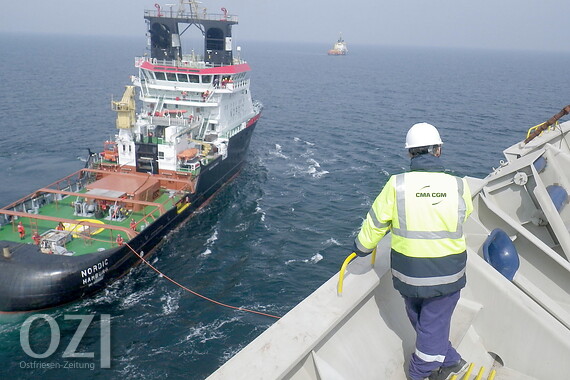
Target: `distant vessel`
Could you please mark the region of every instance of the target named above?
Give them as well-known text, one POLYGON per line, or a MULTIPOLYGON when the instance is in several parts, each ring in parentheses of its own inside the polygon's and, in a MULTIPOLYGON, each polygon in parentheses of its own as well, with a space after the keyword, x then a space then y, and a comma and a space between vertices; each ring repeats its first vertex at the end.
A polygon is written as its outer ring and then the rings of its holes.
POLYGON ((105 142, 103 153, 91 153, 85 168, 0 209, 0 312, 18 312, 38 310, 56 306, 94 294, 124 274, 143 257, 149 256, 165 235, 181 224, 212 197, 223 185, 237 175, 243 164, 251 137, 262 110, 261 104, 252 100, 250 92, 250 67, 246 62, 233 56, 231 27, 237 23, 237 16, 229 15, 225 7, 220 14, 207 13, 205 9, 199 9, 196 1, 180 0, 179 10, 163 10, 157 3, 154 10, 144 11, 147 24, 149 54, 135 59, 138 76, 133 76, 121 100, 112 102, 112 107, 117 113, 115 138, 105 142), (204 55, 182 52, 182 35, 191 27, 197 28, 203 37, 204 55), (135 102, 136 94, 141 103, 137 114, 135 102))
POLYGON ((334 43, 333 48, 328 51, 328 55, 346 55, 348 52, 347 45, 343 38, 342 37, 342 33, 341 35, 340 33, 339 38, 335 44, 334 43))

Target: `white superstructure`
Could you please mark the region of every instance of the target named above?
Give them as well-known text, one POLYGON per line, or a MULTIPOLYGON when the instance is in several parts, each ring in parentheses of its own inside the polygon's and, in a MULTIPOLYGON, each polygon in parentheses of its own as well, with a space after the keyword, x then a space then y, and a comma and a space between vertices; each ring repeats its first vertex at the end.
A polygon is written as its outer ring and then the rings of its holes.
POLYGON ((122 168, 158 174, 164 172, 189 172, 197 176, 200 168, 220 156, 225 159, 228 153, 229 139, 254 123, 261 112, 261 105, 253 102, 250 93, 250 66, 244 61, 233 57, 231 26, 237 23, 237 16, 228 15, 224 7, 222 14, 208 14, 193 1, 187 2, 181 0, 178 11, 162 11, 159 5, 155 11, 146 11, 145 17, 148 25, 148 48, 150 56, 138 57, 134 60, 139 74, 130 78, 142 104, 135 116, 134 93, 129 86, 121 102, 113 102, 113 107, 119 114, 124 113, 123 122, 120 115, 117 124, 116 146, 108 146, 115 154, 109 153, 107 158, 116 158, 116 164, 122 168), (205 39, 204 54, 197 54, 193 51, 187 53, 182 50, 181 37, 191 27, 198 27, 205 39))

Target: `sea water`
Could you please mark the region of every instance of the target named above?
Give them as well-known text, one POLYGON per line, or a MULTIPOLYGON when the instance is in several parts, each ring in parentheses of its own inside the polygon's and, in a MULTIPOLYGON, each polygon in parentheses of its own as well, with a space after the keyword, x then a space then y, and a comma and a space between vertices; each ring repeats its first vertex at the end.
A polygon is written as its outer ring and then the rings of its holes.
MULTIPOLYGON (((280 317, 340 269, 368 209, 390 175, 407 170, 409 162, 403 147, 407 129, 416 122, 430 122, 438 127, 444 140, 443 157, 450 173, 483 177, 500 164, 503 149, 524 138, 527 129, 549 118, 570 102, 570 54, 558 53, 386 47, 352 45, 348 56, 328 56, 326 44, 240 42, 242 55, 252 66, 251 93, 265 105, 241 174, 218 193, 217 198, 166 239, 151 261, 159 270, 190 289, 225 304, 252 309, 280 317)), ((53 379, 68 377, 139 379, 174 378, 203 379, 273 323, 273 318, 230 309, 202 299, 172 284, 142 264, 109 288, 91 298, 48 311, 23 330, 24 321, 37 314, 8 317, 0 327, 0 378, 53 379), (77 331, 83 331, 75 350, 65 353, 77 331), (93 317, 90 324, 82 330, 79 318, 93 317), (110 334, 102 334, 104 318, 109 318, 110 334), (32 356, 49 352, 45 359, 32 356)), ((133 58, 144 54, 144 39, 129 38, 3 35, 0 39, 0 110, 3 147, 0 151, 0 204, 7 204, 82 167, 88 150, 101 151, 103 141, 114 135, 114 115, 110 107, 111 98, 119 99, 130 75, 137 75, 133 58)))

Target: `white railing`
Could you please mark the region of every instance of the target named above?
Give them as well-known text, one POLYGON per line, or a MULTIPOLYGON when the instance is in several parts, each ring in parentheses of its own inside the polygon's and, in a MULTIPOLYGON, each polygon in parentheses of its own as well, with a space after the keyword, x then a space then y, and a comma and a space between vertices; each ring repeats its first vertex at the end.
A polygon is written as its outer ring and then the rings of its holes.
POLYGON ((172 126, 182 126, 184 127, 190 125, 191 121, 187 118, 172 117, 150 116, 141 116, 141 119, 148 120, 149 124, 155 125, 172 126))
POLYGON ((223 14, 211 13, 207 13, 205 9, 199 10, 196 12, 190 12, 182 10, 174 10, 171 8, 167 10, 166 9, 154 10, 145 10, 145 16, 154 17, 161 17, 178 18, 200 20, 204 20, 225 21, 234 23, 238 23, 238 15, 223 14))
MULTIPOLYGON (((202 69, 222 66, 204 62, 203 56, 194 54, 190 55, 184 54, 182 60, 171 60, 159 59, 147 57, 135 57, 135 67, 140 68, 145 61, 155 66, 176 67, 187 68, 202 69)), ((246 61, 237 58, 233 58, 232 64, 234 65, 246 63, 246 61)))

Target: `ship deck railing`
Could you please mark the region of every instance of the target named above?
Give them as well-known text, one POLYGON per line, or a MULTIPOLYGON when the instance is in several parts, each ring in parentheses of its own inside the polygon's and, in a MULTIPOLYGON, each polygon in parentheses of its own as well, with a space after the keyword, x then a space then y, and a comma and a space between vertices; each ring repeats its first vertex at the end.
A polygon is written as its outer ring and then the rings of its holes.
MULTIPOLYGON (((165 104, 171 106, 196 107, 205 107, 214 108, 219 106, 218 100, 211 97, 207 98, 200 96, 188 96, 182 97, 175 95, 170 96, 166 96, 161 94, 154 95, 148 90, 147 93, 143 93, 141 98, 144 102, 151 103, 156 103, 157 101, 161 101, 165 104)), ((224 92, 228 93, 233 90, 227 90, 224 92)), ((214 90, 207 90, 211 93, 214 90)), ((176 117, 175 115, 170 117, 176 117)))
POLYGON ((166 9, 154 10, 144 10, 145 17, 162 17, 182 19, 189 20, 195 20, 199 22, 200 20, 215 21, 221 21, 234 23, 238 23, 238 15, 211 13, 207 13, 204 9, 191 12, 178 10, 174 10, 171 8, 167 10, 166 9))
MULTIPOLYGON (((81 169, 45 187, 48 189, 53 189, 67 191, 73 191, 73 189, 79 190, 79 189, 83 188, 86 183, 92 182, 96 175, 96 173, 89 173, 87 169, 81 169)), ((2 208, 2 210, 15 209, 20 206, 24 212, 34 207, 27 207, 27 203, 33 203, 33 200, 38 197, 38 192, 34 192, 2 208)))
POLYGON ((86 230, 77 234, 77 238, 66 244, 66 249, 76 255, 86 254, 98 250, 116 247, 115 240, 118 234, 130 239, 173 207, 185 206, 187 194, 195 191, 195 182, 191 173, 181 172, 160 174, 151 176, 160 182, 160 191, 157 198, 150 201, 88 193, 87 185, 106 175, 140 176, 140 174, 124 171, 128 169, 116 165, 110 170, 84 168, 32 193, 0 210, 0 240, 20 242, 16 224, 21 220, 26 228, 26 239, 22 242, 34 244, 32 233, 36 232, 40 234, 56 228, 60 222, 73 226, 81 225, 86 230), (76 204, 78 200, 99 205, 93 213, 77 213, 76 204), (108 210, 111 205, 120 207, 124 218, 111 218, 108 210), (136 226, 134 231, 130 225, 131 219, 135 219, 136 226), (109 206, 106 211, 101 209, 101 202, 109 206))
MULTIPOLYGON (((210 63, 204 61, 203 56, 199 55, 183 55, 183 58, 179 60, 171 60, 161 59, 146 57, 135 57, 135 67, 140 68, 145 61, 155 66, 174 67, 186 68, 201 69, 211 68, 225 66, 227 65, 210 63)), ((242 59, 234 57, 232 61, 233 65, 243 64, 247 62, 242 59)))
POLYGON ((176 206, 182 199, 182 195, 172 196, 168 191, 164 191, 154 202, 148 202, 119 198, 95 196, 84 193, 78 193, 45 189, 40 189, 38 193, 47 190, 51 193, 63 195, 65 197, 44 205, 34 212, 27 212, 5 209, 0 209, 0 213, 7 222, 0 225, 0 240, 36 244, 31 235, 36 232, 40 235, 48 231, 56 229, 59 223, 65 224, 68 233, 72 235, 73 239, 65 244, 65 249, 75 255, 81 255, 105 249, 117 247, 116 239, 118 234, 125 236, 125 242, 134 237, 163 214, 165 210, 176 206), (78 197, 114 201, 122 204, 135 203, 144 207, 138 211, 130 210, 120 218, 110 218, 108 212, 101 215, 77 215, 71 201, 78 197), (25 238, 21 241, 16 227, 21 221, 26 229, 25 238), (136 227, 131 228, 131 222, 134 218, 136 227))
MULTIPOLYGON (((153 125, 170 126, 185 127, 190 126, 192 122, 188 118, 172 117, 164 117, 156 116, 141 115, 140 118, 149 122, 148 123, 153 125)), ((162 138, 156 141, 162 143, 166 143, 166 141, 162 138)))

